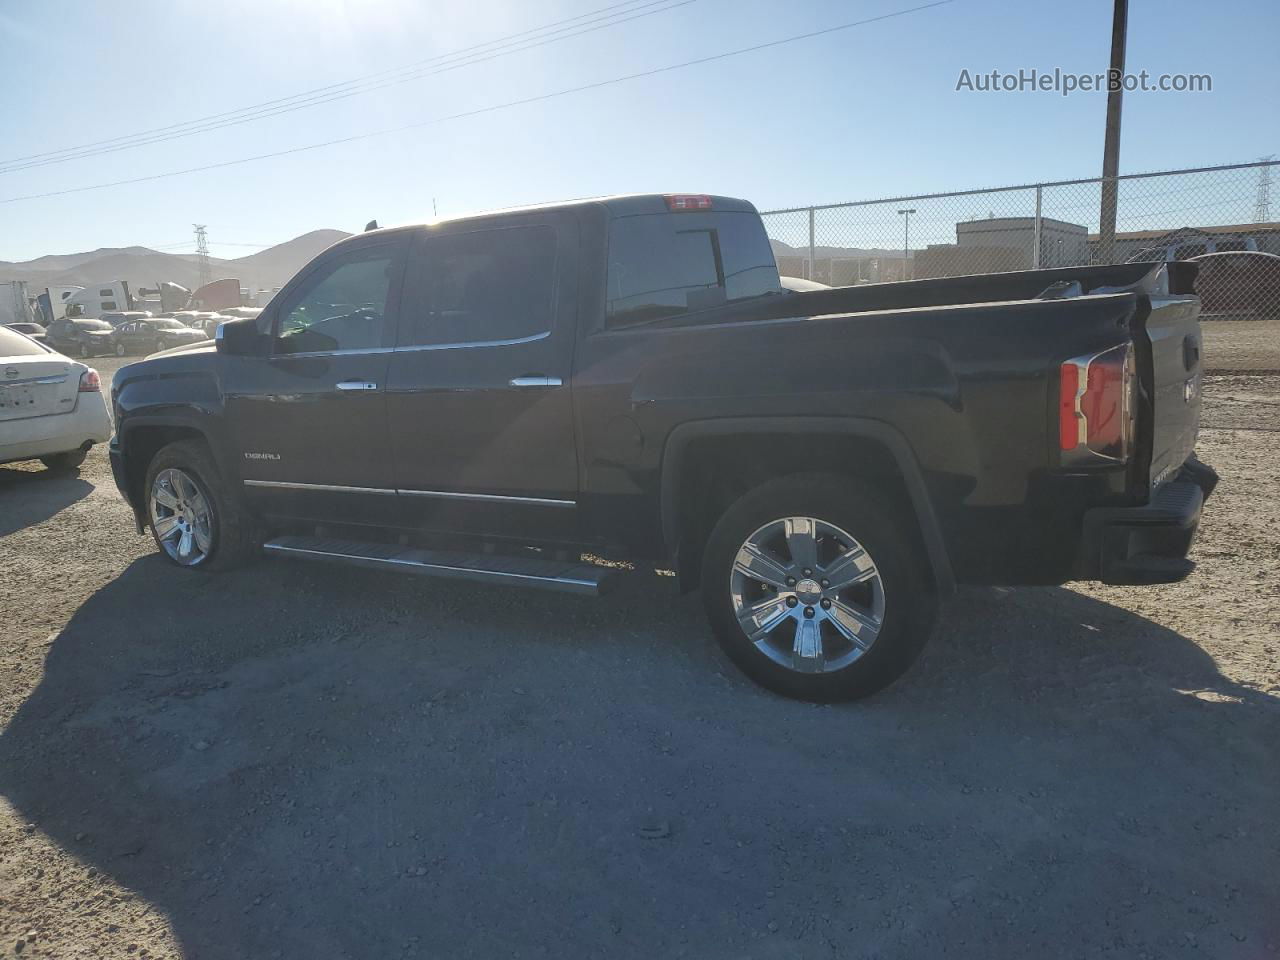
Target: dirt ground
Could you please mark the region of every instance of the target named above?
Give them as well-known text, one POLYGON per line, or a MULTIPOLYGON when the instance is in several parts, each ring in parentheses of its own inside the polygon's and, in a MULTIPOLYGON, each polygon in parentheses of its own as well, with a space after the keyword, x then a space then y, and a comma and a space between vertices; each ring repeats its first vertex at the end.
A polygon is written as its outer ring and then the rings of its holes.
POLYGON ((862 704, 820 708, 774 698, 744 681, 713 647, 696 601, 676 596, 668 580, 639 576, 602 601, 265 560, 233 574, 202 576, 168 567, 134 531, 99 450, 76 477, 0 466, 0 956, 81 958, 662 957, 720 958, 1081 956, 1262 958, 1280 954, 1280 378, 1211 378, 1200 455, 1223 474, 1193 554, 1201 567, 1186 583, 1160 588, 965 589, 952 600, 922 662, 897 686, 862 704))

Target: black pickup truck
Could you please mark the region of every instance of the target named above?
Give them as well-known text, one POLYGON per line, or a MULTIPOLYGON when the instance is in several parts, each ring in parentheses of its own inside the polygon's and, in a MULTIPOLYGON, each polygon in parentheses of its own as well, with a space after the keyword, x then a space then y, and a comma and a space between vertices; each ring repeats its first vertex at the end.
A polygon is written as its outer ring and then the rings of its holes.
POLYGON ((418 226, 370 230, 330 247, 301 271, 257 318, 223 323, 215 343, 179 348, 121 368, 114 378, 112 463, 117 485, 168 560, 197 569, 228 567, 259 551, 487 582, 599 593, 622 559, 675 570, 681 588, 700 587, 711 624, 727 655, 760 684, 788 695, 822 702, 865 695, 887 685, 913 662, 954 584, 1168 583, 1193 570, 1186 554, 1217 475, 1194 457, 1200 406, 1201 341, 1190 264, 1144 264, 1058 269, 795 292, 784 291, 761 219, 749 202, 711 195, 643 195, 530 207, 418 226))

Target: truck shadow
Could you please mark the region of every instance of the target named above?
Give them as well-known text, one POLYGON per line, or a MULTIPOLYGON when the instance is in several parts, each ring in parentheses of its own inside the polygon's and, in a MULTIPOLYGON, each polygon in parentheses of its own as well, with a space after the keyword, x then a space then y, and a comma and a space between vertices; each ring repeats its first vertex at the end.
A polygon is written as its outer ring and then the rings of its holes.
MULTIPOLYGON (((738 957, 774 921, 800 954, 830 942, 841 956, 885 946, 884 917, 893 916, 894 943, 920 949, 965 932, 954 903, 999 904, 1001 937, 1087 944, 1168 935, 1168 914, 1110 911, 1148 891, 1212 890, 1219 927, 1262 939, 1277 779, 1271 748, 1280 729, 1273 700, 1231 684, 1195 642, 1134 614, 1065 589, 963 592, 916 671, 873 701, 827 709, 780 700, 740 679, 712 646, 697 606, 654 578, 638 578, 605 602, 380 576, 376 573, 274 562, 223 576, 186 575, 148 556, 88 599, 50 645, 44 675, 0 737, 0 791, 38 832, 147 900, 168 918, 185 953, 199 958, 523 954, 738 957), (1233 876, 1235 896, 1224 902, 1215 882, 1233 876)), ((124 949, 96 918, 85 929, 107 955, 124 949)), ((992 943, 973 938, 975 955, 991 955, 992 943)))
POLYGON ((77 471, 57 472, 44 469, 27 470, 9 466, 0 466, 0 538, 45 521, 66 507, 88 495, 93 490, 93 485, 80 477, 77 471))

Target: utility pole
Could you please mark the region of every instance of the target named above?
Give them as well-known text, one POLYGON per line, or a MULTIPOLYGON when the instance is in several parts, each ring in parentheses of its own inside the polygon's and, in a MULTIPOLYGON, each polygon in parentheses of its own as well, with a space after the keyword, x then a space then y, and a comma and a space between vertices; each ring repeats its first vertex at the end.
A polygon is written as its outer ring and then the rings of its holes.
POLYGON ((195 234, 198 260, 199 278, 200 285, 204 286, 212 281, 212 274, 207 243, 206 226, 201 224, 193 224, 195 234))
POLYGON ((1110 264, 1114 259, 1118 190, 1118 177, 1122 103, 1127 33, 1128 0, 1114 0, 1113 23, 1108 88, 1101 195, 1099 252, 1102 263, 1110 264))
POLYGON ((904 209, 899 209, 897 213, 904 216, 904 238, 903 259, 902 280, 909 279, 907 275, 909 252, 909 226, 910 216, 918 211, 914 208, 906 208, 904 209))

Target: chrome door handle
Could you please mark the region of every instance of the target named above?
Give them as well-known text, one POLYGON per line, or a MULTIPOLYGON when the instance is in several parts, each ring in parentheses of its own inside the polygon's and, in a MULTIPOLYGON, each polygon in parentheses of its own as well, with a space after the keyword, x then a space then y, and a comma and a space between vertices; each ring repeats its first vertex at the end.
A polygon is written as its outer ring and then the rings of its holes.
POLYGON ((525 376, 513 378, 509 382, 510 386, 519 388, 552 387, 558 387, 562 385, 562 380, 558 377, 536 376, 525 376))
POLYGON ((369 391, 378 389, 376 382, 349 380, 336 383, 336 388, 340 391, 369 391))

